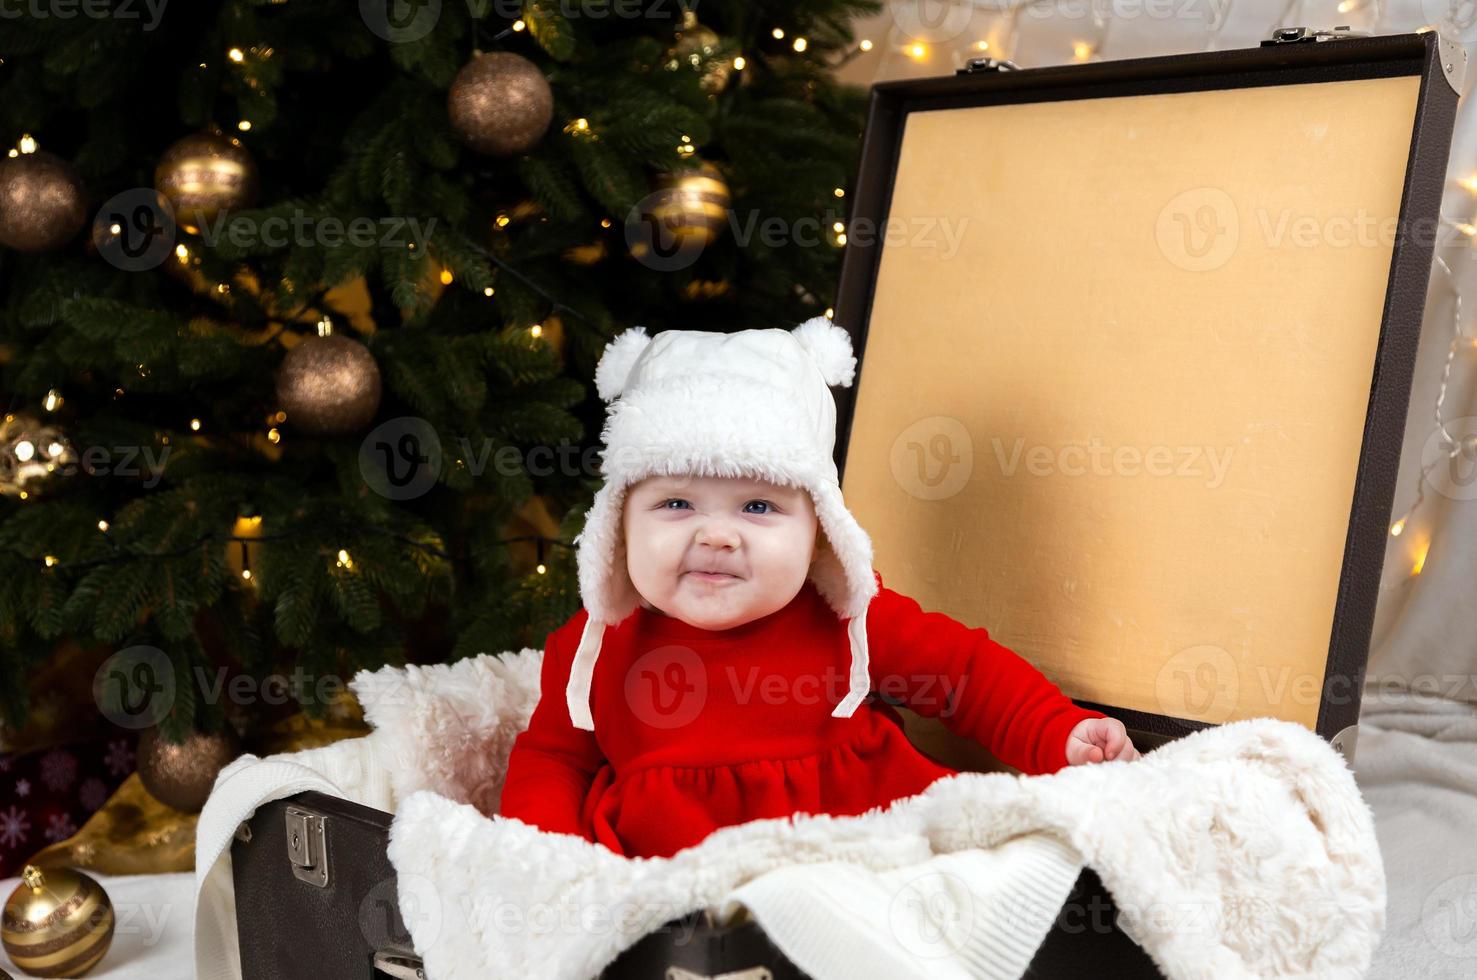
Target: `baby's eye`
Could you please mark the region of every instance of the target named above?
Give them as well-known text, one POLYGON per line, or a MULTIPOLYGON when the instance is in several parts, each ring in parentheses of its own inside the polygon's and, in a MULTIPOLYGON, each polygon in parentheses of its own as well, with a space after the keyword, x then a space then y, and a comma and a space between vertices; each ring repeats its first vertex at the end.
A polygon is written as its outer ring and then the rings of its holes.
POLYGON ((758 511, 750 511, 750 513, 767 514, 773 507, 773 505, 767 501, 761 500, 754 500, 749 502, 745 506, 757 505, 767 509, 758 511))
POLYGON ((668 505, 673 504, 685 505, 688 503, 684 499, 678 498, 672 498, 662 502, 663 509, 680 509, 668 506, 668 505))

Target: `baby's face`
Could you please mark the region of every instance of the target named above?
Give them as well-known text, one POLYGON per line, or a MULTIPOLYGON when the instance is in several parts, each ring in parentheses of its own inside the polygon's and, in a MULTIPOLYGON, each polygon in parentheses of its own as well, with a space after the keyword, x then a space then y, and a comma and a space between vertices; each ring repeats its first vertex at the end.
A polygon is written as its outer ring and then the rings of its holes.
POLYGON ((788 604, 804 585, 817 545, 818 520, 808 491, 748 478, 652 476, 634 485, 627 494, 623 515, 628 571, 637 590, 648 605, 689 624, 714 631, 732 628, 773 613, 788 604), (703 575, 703 571, 717 569, 722 575, 703 575))

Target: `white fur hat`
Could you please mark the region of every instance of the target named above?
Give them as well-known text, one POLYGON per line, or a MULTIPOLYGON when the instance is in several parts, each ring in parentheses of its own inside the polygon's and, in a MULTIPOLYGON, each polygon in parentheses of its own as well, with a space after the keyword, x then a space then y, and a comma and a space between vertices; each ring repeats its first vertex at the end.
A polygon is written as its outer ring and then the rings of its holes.
POLYGON ((808 578, 839 617, 848 620, 851 655, 848 695, 833 710, 833 717, 849 717, 870 691, 865 611, 877 590, 870 539, 844 505, 833 455, 837 414, 830 386, 850 386, 857 365, 848 333, 824 317, 815 317, 792 329, 753 329, 727 334, 673 329, 650 338, 643 327, 629 328, 607 345, 594 376, 598 393, 610 405, 603 435, 602 474, 606 480, 594 498, 581 534, 575 539, 581 600, 589 615, 572 666, 566 696, 572 725, 591 732, 590 687, 605 628, 619 623, 637 609, 640 600, 627 570, 621 512, 630 486, 652 475, 744 476, 809 490, 827 544, 817 550, 808 578))

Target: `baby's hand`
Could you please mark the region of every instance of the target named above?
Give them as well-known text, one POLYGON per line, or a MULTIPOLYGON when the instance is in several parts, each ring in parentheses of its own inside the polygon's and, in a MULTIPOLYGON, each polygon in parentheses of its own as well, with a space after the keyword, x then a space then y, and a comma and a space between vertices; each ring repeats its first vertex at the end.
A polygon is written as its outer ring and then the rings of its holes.
POLYGON ((1140 758, 1122 723, 1115 718, 1092 718, 1083 720, 1074 727, 1067 740, 1066 753, 1068 766, 1115 760, 1132 761, 1140 758))

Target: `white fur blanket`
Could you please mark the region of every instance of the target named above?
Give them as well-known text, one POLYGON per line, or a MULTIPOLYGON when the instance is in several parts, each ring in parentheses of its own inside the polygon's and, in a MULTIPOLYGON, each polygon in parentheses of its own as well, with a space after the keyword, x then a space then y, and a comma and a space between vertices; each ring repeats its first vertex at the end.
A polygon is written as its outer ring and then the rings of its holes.
POLYGON ((574 836, 544 833, 515 819, 494 816, 508 753, 537 701, 541 650, 526 650, 443 665, 362 672, 350 683, 375 731, 369 736, 298 754, 237 760, 220 775, 197 832, 197 972, 201 979, 234 977, 234 906, 229 891, 229 833, 263 801, 323 785, 350 799, 394 812, 388 856, 397 871, 400 908, 431 980, 468 980, 488 976, 589 978, 652 929, 694 910, 719 908, 732 890, 770 870, 799 863, 846 861, 879 870, 907 867, 939 854, 995 846, 1033 831, 1048 834, 1076 849, 1113 894, 1122 926, 1169 978, 1362 977, 1385 923, 1385 877, 1369 812, 1341 755, 1305 727, 1269 718, 1234 722, 1168 743, 1135 762, 1072 767, 1044 777, 968 773, 940 780, 920 795, 860 816, 801 815, 728 827, 670 858, 628 859, 574 836))

